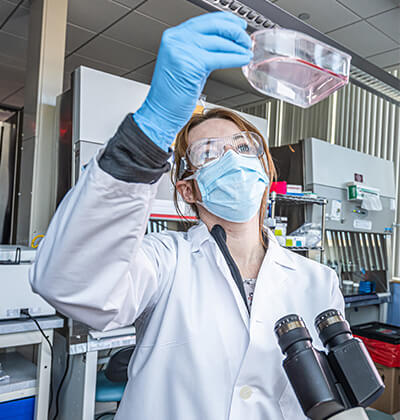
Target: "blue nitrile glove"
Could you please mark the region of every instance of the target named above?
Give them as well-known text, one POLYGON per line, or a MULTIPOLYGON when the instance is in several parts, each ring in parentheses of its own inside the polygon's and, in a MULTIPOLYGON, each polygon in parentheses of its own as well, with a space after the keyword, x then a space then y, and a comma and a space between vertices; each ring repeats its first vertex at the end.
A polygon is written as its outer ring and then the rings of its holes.
POLYGON ((228 12, 217 12, 203 15, 193 18, 175 27, 167 29, 163 34, 150 90, 146 99, 141 107, 134 115, 134 119, 142 131, 161 148, 167 151, 179 131, 191 117, 208 76, 213 71, 217 69, 238 67, 248 64, 252 57, 251 46, 251 39, 245 30, 247 23, 242 19, 228 12))

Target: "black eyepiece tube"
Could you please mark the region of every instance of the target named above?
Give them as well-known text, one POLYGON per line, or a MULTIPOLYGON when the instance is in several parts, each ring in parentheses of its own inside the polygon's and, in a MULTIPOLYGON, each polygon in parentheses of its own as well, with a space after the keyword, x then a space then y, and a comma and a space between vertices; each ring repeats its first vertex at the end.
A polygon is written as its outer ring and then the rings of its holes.
POLYGON ((354 407, 358 406, 367 407, 381 395, 384 389, 382 381, 369 354, 361 340, 353 337, 349 325, 340 312, 334 309, 323 312, 316 317, 315 322, 315 326, 319 334, 320 339, 329 351, 328 356, 329 363, 342 386, 351 405, 354 407))
POLYGON ((301 317, 294 314, 290 314, 278 320, 275 324, 274 330, 278 339, 278 343, 283 353, 292 353, 311 346, 312 339, 301 317))
POLYGON ((301 317, 294 314, 290 314, 280 319, 276 322, 274 330, 277 337, 279 345, 283 353, 287 356, 283 363, 283 367, 299 401, 305 415, 312 420, 320 420, 325 419, 343 410, 344 408, 335 388, 334 382, 330 380, 330 376, 324 369, 329 369, 325 354, 319 352, 312 347, 312 339, 301 317))
POLYGON ((331 347, 338 345, 343 342, 350 340, 353 336, 349 325, 342 315, 339 311, 334 309, 330 309, 323 312, 318 315, 315 320, 315 327, 324 346, 326 346, 329 351, 331 347))

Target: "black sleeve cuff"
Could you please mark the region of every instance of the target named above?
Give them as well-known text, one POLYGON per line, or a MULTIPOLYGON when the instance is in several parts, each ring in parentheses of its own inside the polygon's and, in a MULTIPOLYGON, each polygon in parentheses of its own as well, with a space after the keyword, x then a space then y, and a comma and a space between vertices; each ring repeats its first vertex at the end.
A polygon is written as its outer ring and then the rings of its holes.
POLYGON ((155 183, 164 173, 169 171, 170 165, 167 161, 172 154, 172 150, 168 153, 159 147, 149 138, 143 133, 134 120, 132 114, 128 114, 119 127, 116 133, 109 141, 102 156, 99 161, 100 168, 111 175, 115 178, 126 182, 139 183, 155 183))

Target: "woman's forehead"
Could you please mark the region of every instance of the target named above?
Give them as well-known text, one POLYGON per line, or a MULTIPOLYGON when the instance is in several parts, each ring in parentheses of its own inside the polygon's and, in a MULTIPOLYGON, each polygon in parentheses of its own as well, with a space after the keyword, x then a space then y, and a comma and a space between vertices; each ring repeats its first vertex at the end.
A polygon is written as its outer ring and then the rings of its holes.
POLYGON ((232 121, 224 119, 218 118, 214 118, 207 120, 194 127, 189 131, 188 140, 189 144, 193 143, 197 140, 204 138, 215 137, 224 137, 232 135, 237 133, 241 131, 239 127, 232 121))

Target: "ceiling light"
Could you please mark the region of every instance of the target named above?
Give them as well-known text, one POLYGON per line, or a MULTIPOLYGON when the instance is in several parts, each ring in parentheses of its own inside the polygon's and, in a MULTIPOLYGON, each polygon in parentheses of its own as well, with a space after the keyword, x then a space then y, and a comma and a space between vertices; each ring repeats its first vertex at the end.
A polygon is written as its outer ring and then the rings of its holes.
POLYGON ((298 18, 304 21, 308 20, 310 18, 310 14, 305 12, 301 13, 298 16, 298 18))

